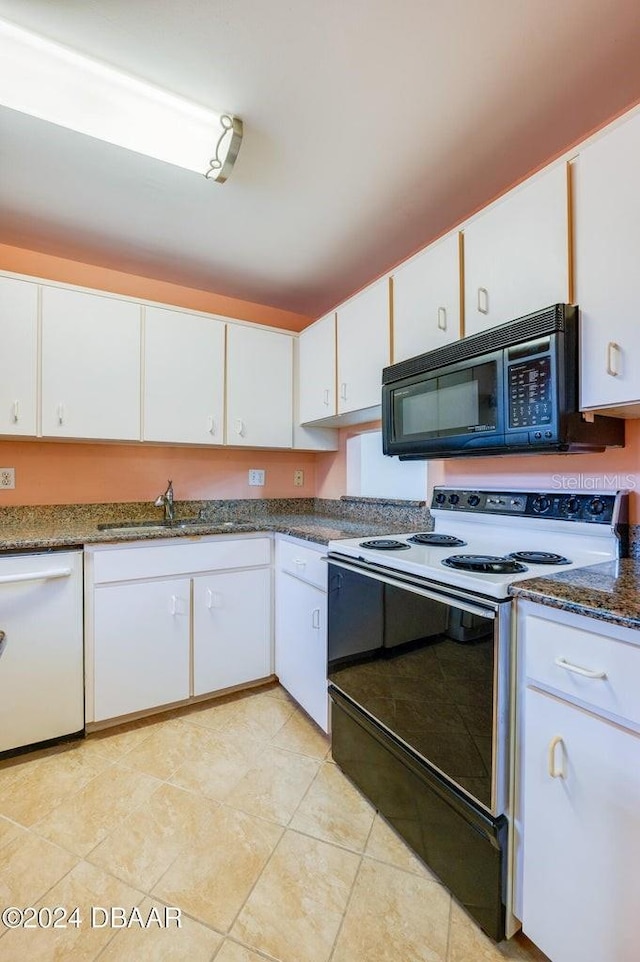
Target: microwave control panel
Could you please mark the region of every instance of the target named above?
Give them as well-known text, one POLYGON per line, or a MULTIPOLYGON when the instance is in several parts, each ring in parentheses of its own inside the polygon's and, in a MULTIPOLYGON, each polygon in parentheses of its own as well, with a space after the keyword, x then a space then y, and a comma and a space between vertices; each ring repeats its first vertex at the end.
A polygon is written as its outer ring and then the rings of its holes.
POLYGON ((551 358, 547 356, 531 359, 508 365, 508 390, 509 424, 510 428, 527 428, 551 423, 553 414, 551 364, 551 358))

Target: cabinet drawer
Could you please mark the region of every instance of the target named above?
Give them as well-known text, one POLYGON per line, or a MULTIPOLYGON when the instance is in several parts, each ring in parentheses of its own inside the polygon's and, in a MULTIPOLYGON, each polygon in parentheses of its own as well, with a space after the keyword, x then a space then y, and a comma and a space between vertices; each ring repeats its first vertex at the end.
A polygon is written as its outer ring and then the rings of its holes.
POLYGON ((582 628, 556 623, 533 616, 527 616, 525 623, 525 670, 528 679, 579 700, 597 710, 601 710, 640 725, 640 701, 637 694, 640 689, 640 648, 582 628))
POLYGON ((277 543, 277 568, 326 591, 327 587, 327 562, 322 560, 326 553, 326 549, 322 548, 316 549, 293 542, 282 540, 277 543))
POLYGON ((270 541, 267 537, 255 539, 210 541, 176 544, 164 542, 156 544, 94 552, 94 583, 99 583, 172 576, 194 572, 266 565, 270 565, 270 541))

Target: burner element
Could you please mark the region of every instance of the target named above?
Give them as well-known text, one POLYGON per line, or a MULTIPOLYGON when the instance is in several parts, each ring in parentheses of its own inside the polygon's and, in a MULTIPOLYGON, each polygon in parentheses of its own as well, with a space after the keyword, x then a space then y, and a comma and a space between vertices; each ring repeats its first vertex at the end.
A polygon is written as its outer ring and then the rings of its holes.
POLYGON ((360 547, 378 550, 387 550, 391 551, 396 550, 408 550, 410 546, 402 542, 392 539, 374 539, 366 541, 360 543, 360 547))
POLYGON ((408 541, 416 544, 449 547, 457 547, 465 545, 466 542, 454 536, 432 532, 420 533, 408 538, 408 541))
POLYGON ((484 555, 470 555, 460 554, 443 559, 441 563, 455 569, 481 573, 506 574, 523 572, 528 570, 526 566, 508 557, 504 557, 484 555))
POLYGON ((531 550, 511 552, 508 557, 516 561, 527 562, 531 564, 553 564, 560 565, 571 564, 570 559, 555 553, 531 550))

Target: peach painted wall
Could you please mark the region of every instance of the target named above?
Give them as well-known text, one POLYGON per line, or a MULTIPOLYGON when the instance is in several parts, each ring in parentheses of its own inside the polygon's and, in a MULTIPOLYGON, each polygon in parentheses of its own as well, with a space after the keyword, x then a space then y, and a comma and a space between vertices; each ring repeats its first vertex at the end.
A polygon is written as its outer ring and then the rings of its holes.
POLYGON ((512 485, 517 488, 533 487, 548 490, 574 490, 578 488, 594 489, 599 486, 609 489, 616 488, 626 488, 630 490, 630 521, 640 524, 640 420, 628 420, 626 424, 626 443, 623 449, 609 449, 601 454, 551 455, 493 458, 480 458, 445 461, 441 462, 442 472, 442 483, 447 485, 499 487, 512 485))
MULTIPOLYGON (((0 505, 114 502, 154 499, 164 488, 168 478, 173 479, 176 499, 243 498, 313 496, 315 492, 315 456, 308 453, 206 449, 172 446, 77 443, 0 440, 0 465, 16 468, 16 490, 0 492, 0 505), (247 476, 248 468, 265 468, 266 482, 265 487, 248 487, 247 476), (293 487, 293 469, 303 469, 305 482, 303 487, 293 487)), ((253 303, 0 244, 0 269, 45 279, 57 281, 255 322, 298 332, 310 322, 308 317, 253 303)))
POLYGON ((328 452, 316 455, 316 496, 320 498, 338 498, 346 492, 346 446, 348 438, 363 432, 380 428, 381 422, 377 421, 346 428, 339 429, 339 449, 335 452, 328 452))
POLYGON ((316 455, 304 452, 247 451, 227 448, 221 450, 145 444, 138 445, 9 440, 0 442, 0 465, 16 468, 16 490, 0 492, 0 506, 15 505, 152 501, 165 489, 167 479, 173 479, 176 500, 278 497, 312 497, 315 492, 316 455), (266 469, 265 487, 248 487, 248 468, 266 469), (293 473, 297 468, 304 470, 304 486, 293 487, 293 473))
POLYGON ((298 332, 314 320, 306 316, 255 303, 161 281, 6 245, 0 245, 0 270, 10 271, 44 279, 77 285, 123 295, 254 322, 298 332))

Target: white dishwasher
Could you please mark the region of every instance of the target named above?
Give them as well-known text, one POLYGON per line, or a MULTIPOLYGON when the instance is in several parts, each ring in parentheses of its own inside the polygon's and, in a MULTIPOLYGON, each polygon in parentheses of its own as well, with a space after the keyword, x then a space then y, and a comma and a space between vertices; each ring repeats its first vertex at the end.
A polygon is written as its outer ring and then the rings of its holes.
POLYGON ((82 623, 82 554, 79 550, 30 554, 0 555, 0 753, 82 732, 84 728, 83 634, 82 623))

